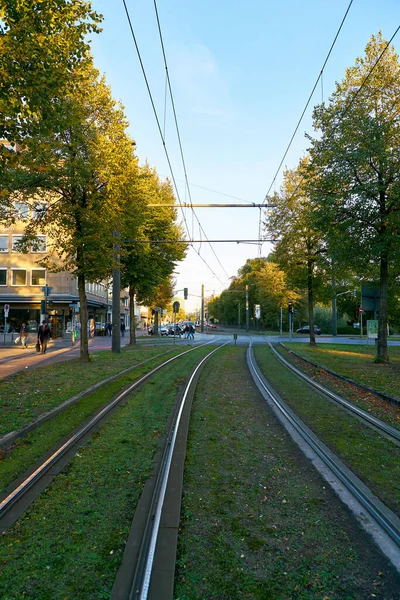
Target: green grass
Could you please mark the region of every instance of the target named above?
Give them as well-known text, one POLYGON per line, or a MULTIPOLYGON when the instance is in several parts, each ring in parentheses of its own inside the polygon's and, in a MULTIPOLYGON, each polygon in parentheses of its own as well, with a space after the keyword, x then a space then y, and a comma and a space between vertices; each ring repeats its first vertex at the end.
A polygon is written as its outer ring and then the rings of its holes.
POLYGON ((390 364, 380 364, 374 363, 375 349, 373 345, 368 346, 362 345, 318 344, 315 348, 303 343, 285 343, 285 346, 307 359, 348 377, 358 382, 395 396, 400 397, 400 347, 394 346, 389 347, 390 364))
MULTIPOLYGON (((161 352, 161 348, 152 347, 122 350, 120 354, 104 351, 92 355, 92 360, 89 364, 74 360, 64 362, 20 372, 13 376, 0 381, 0 411, 1 415, 0 430, 0 436, 19 429, 23 426, 33 421, 41 414, 53 408, 94 384, 107 378, 137 363, 157 355, 161 352)), ((176 352, 182 351, 181 347, 176 352)))
POLYGON ((400 580, 398 575, 372 546, 329 487, 304 457, 271 413, 255 388, 246 366, 244 349, 231 347, 220 352, 205 366, 193 405, 185 474, 174 600, 234 600, 249 598, 253 600, 353 600, 373 597, 387 600, 395 598, 400 580))
POLYGON ((160 357, 149 363, 137 368, 117 380, 103 387, 98 391, 83 398, 78 402, 50 420, 44 423, 24 437, 16 441, 9 450, 0 453, 0 491, 2 491, 31 465, 73 431, 77 427, 111 399, 142 376, 150 371, 165 360, 165 357, 160 357))
MULTIPOLYGON (((345 398, 363 410, 376 417, 388 423, 394 427, 400 429, 400 405, 394 402, 389 401, 375 394, 347 382, 335 376, 320 368, 315 367, 299 358, 282 346, 278 346, 276 349, 283 357, 314 380, 322 384, 323 386, 345 398)), ((392 375, 391 373, 387 373, 389 381, 392 375)), ((336 368, 341 368, 337 364, 336 368)), ((350 356, 349 361, 353 359, 350 356)))
POLYGON ((153 457, 177 391, 189 369, 210 349, 202 348, 178 360, 166 371, 162 371, 130 399, 76 456, 69 465, 38 498, 23 517, 0 538, 0 599, 5 600, 18 600, 25 598, 32 600, 98 600, 110 597, 110 592, 122 555, 136 505, 141 494, 144 483, 151 471, 153 457))
POLYGON ((400 448, 370 428, 364 425, 357 419, 335 404, 317 394, 313 389, 285 368, 272 353, 271 349, 264 347, 256 347, 254 351, 256 359, 263 373, 274 388, 312 430, 378 495, 383 502, 400 514, 400 448))

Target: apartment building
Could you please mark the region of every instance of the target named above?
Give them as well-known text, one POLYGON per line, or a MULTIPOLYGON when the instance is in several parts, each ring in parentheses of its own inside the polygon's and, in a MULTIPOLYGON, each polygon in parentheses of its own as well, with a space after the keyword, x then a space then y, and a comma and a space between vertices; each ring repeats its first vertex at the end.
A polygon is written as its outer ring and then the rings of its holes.
MULTIPOLYGON (((26 221, 30 218, 37 218, 41 211, 46 210, 46 203, 33 199, 29 202, 15 202, 14 207, 15 224, 7 228, 0 225, 0 332, 19 331, 22 323, 27 323, 32 331, 37 329, 42 319, 46 316, 51 327, 53 337, 62 337, 66 331, 70 331, 74 322, 79 322, 80 309, 77 279, 69 272, 52 273, 38 264, 47 252, 48 246, 55 242, 44 235, 38 236, 36 243, 23 251, 19 245, 24 233, 26 221), (4 308, 9 305, 8 317, 6 319, 4 308)), ((86 283, 89 326, 99 328, 106 322, 112 322, 112 294, 108 283, 86 283)), ((129 295, 127 290, 121 290, 120 299, 120 309, 121 321, 129 330, 129 295)), ((13 151, 13 147, 5 140, 0 140, 0 144, 13 151)), ((137 316, 140 321, 140 313, 137 309, 137 316)))
MULTIPOLYGON (((32 331, 36 329, 45 315, 51 326, 54 338, 62 336, 71 328, 72 321, 79 321, 79 298, 77 280, 71 273, 65 272, 51 273, 37 263, 45 256, 49 242, 46 235, 38 236, 38 243, 31 246, 28 252, 22 252, 18 244, 23 236, 25 226, 24 221, 31 216, 31 212, 40 208, 23 203, 15 203, 14 211, 18 218, 14 225, 8 228, 0 228, 0 332, 9 331, 19 331, 22 322, 26 322, 32 331), (8 317, 5 319, 4 305, 9 305, 8 317)), ((112 318, 112 299, 108 283, 86 283, 89 322, 97 323, 97 328, 112 318)), ((129 329, 129 295, 125 289, 121 293, 121 319, 129 329)))

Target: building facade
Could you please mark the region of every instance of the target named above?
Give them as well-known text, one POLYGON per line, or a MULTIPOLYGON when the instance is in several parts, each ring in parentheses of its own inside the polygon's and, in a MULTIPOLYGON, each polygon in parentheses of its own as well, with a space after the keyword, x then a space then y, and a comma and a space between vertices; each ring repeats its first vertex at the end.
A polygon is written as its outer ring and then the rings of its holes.
MULTIPOLYGON (((14 211, 22 217, 10 228, 0 228, 0 332, 19 331, 22 323, 27 323, 31 331, 36 330, 43 318, 47 318, 51 327, 53 337, 60 337, 72 329, 72 322, 79 322, 79 299, 77 279, 68 272, 53 273, 37 264, 46 255, 48 240, 46 235, 38 236, 38 242, 23 251, 19 245, 24 232, 24 218, 28 218, 31 207, 23 203, 14 205, 14 211), (9 309, 6 318, 4 307, 8 305, 9 309)), ((112 297, 108 283, 87 283, 86 288, 89 322, 100 330, 105 323, 112 321, 112 297)), ((129 330, 129 294, 125 291, 121 291, 120 307, 121 319, 129 330)))

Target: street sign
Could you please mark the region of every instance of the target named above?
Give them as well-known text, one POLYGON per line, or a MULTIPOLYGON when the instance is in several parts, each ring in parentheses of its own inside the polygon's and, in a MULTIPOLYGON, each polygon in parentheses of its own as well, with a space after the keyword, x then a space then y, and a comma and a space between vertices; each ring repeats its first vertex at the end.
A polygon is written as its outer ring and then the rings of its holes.
POLYGON ((368 339, 377 339, 378 337, 378 320, 368 320, 367 323, 367 335, 368 339))
POLYGON ((256 304, 254 307, 254 311, 255 317, 256 319, 260 319, 260 305, 256 304))
POLYGON ((359 308, 359 313, 362 314, 364 313, 364 311, 362 307, 359 308))
POLYGON ((6 305, 5 303, 4 308, 5 317, 8 317, 8 315, 10 307, 7 303, 6 305))
POLYGON ((54 288, 47 285, 42 287, 42 291, 45 295, 46 296, 50 295, 54 288))

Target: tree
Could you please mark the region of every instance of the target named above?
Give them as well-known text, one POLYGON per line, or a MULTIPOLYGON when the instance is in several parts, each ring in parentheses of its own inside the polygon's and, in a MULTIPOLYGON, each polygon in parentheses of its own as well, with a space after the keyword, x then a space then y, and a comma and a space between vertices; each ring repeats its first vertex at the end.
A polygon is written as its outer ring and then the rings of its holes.
MULTIPOLYGON (((155 170, 146 165, 139 168, 139 175, 134 193, 134 203, 131 198, 124 205, 124 219, 121 232, 122 237, 121 268, 121 284, 125 287, 129 287, 130 305, 130 321, 134 324, 135 305, 136 299, 142 303, 165 308, 173 295, 171 276, 178 260, 183 260, 186 252, 186 245, 180 242, 184 233, 181 227, 175 223, 177 213, 175 208, 165 206, 155 207, 148 207, 149 202, 162 205, 174 204, 174 197, 171 185, 168 181, 161 182, 155 170), (141 207, 142 213, 140 223, 137 222, 137 204, 141 207)), ((130 344, 136 344, 135 326, 130 328, 130 344)))
POLYGON ((314 112, 314 127, 320 134, 317 139, 311 138, 311 161, 308 167, 308 188, 315 205, 315 217, 321 230, 328 234, 330 246, 335 254, 335 260, 356 265, 358 272, 363 266, 367 269, 372 261, 379 264, 380 302, 377 353, 376 361, 388 361, 387 338, 389 267, 400 253, 400 64, 393 48, 388 46, 379 34, 371 37, 365 51, 365 56, 357 59, 354 66, 348 69, 342 82, 337 84, 328 106, 318 105, 314 112))
POLYGON ((326 247, 323 236, 315 227, 313 215, 313 208, 306 190, 305 181, 300 171, 307 163, 307 159, 303 159, 297 170, 285 170, 281 194, 276 194, 272 201, 275 206, 267 215, 266 226, 269 234, 276 239, 274 258, 285 272, 290 282, 296 286, 307 290, 308 306, 308 318, 310 329, 310 345, 316 345, 314 326, 314 307, 315 297, 322 285, 324 279, 327 266, 325 257, 326 247))
POLYGON ((244 325, 246 319, 245 304, 246 284, 248 288, 249 308, 251 314, 255 304, 260 304, 261 310, 261 322, 263 326, 276 327, 280 307, 285 306, 290 298, 294 299, 298 297, 294 291, 288 289, 284 272, 278 266, 267 258, 248 259, 238 272, 238 276, 233 278, 228 290, 223 291, 220 296, 209 301, 208 306, 213 317, 227 324, 244 325))
POLYGON ((81 312, 81 337, 80 358, 85 361, 89 359, 87 332, 87 305, 85 283, 100 281, 108 277, 115 260, 113 253, 113 234, 121 218, 121 207, 131 195, 137 174, 137 161, 133 153, 134 144, 126 133, 127 124, 122 108, 112 99, 110 90, 93 66, 85 67, 85 78, 79 75, 80 85, 74 88, 73 94, 57 100, 58 112, 58 126, 56 132, 37 131, 35 135, 26 140, 24 151, 28 158, 23 169, 16 170, 13 180, 16 194, 23 194, 33 203, 46 202, 45 210, 26 224, 25 242, 33 242, 39 233, 47 232, 54 241, 41 265, 52 271, 68 271, 77 277, 81 312))
MULTIPOLYGON (((100 32, 99 25, 103 18, 92 10, 89 2, 81 0, 5 0, 0 0, 0 70, 1 74, 0 95, 0 137, 13 142, 24 143, 27 137, 34 135, 38 128, 49 127, 58 119, 58 109, 54 100, 63 97, 65 93, 71 93, 71 86, 80 83, 71 78, 71 73, 76 73, 79 65, 90 62, 87 37, 90 32, 100 32)), ((12 157, 12 153, 5 156, 12 157)))

